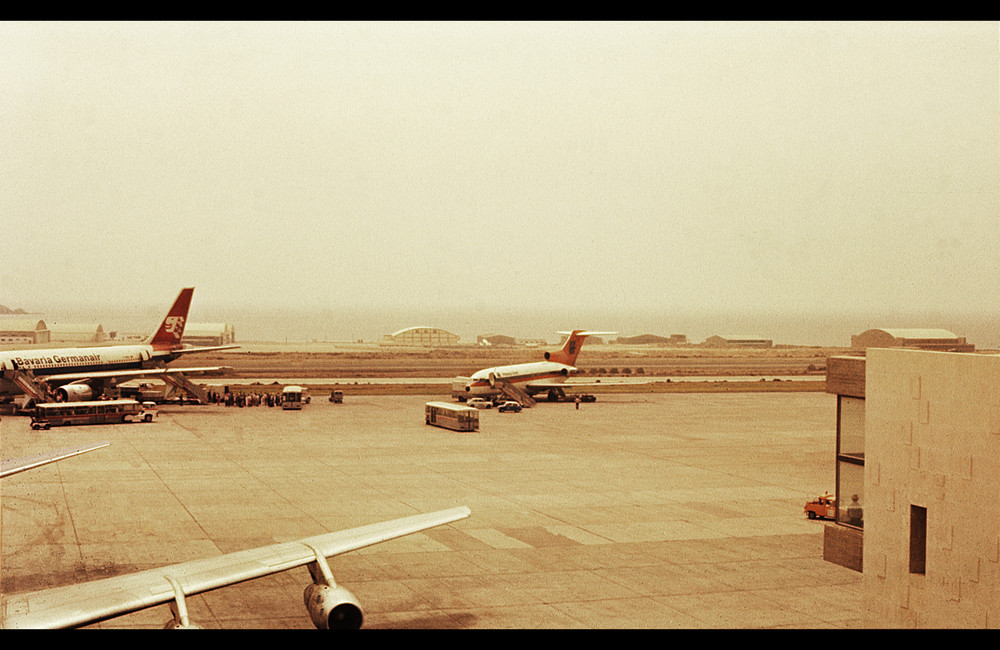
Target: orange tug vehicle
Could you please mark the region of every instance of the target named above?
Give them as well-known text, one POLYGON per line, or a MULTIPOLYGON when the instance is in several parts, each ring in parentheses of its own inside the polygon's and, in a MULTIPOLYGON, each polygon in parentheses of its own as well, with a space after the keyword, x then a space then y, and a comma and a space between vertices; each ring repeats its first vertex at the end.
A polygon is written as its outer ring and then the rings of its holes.
POLYGON ((826 493, 807 503, 804 507, 804 511, 807 515, 809 519, 827 519, 831 520, 835 519, 836 506, 835 503, 835 496, 826 493))

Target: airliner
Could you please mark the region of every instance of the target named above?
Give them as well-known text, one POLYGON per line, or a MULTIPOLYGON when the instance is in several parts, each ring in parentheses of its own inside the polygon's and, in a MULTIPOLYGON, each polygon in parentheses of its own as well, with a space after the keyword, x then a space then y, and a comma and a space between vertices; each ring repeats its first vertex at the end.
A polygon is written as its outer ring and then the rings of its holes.
POLYGON ((68 348, 16 350, 0 352, 0 395, 25 395, 36 401, 84 401, 98 398, 105 390, 132 379, 154 377, 197 394, 197 388, 186 379, 187 375, 219 374, 227 368, 221 367, 166 368, 165 364, 185 354, 236 348, 236 345, 194 347, 182 345, 181 341, 194 288, 183 288, 157 330, 143 344, 68 348))
POLYGON ((568 336, 562 348, 556 352, 544 352, 544 361, 499 366, 483 369, 471 375, 465 385, 466 398, 494 395, 499 391, 502 385, 512 386, 530 396, 543 393, 565 396, 564 388, 575 385, 567 379, 578 369, 573 365, 587 336, 598 335, 611 335, 617 332, 605 332, 574 330, 567 332, 557 332, 568 336))
MULTIPOLYGON (((304 591, 304 603, 313 624, 320 629, 355 629, 362 626, 364 613, 355 595, 335 581, 327 558, 467 518, 472 513, 467 506, 451 508, 309 537, 292 542, 279 543, 112 577, 37 591, 3 595, 0 607, 0 629, 54 629, 79 627, 163 604, 169 604, 172 617, 164 626, 169 629, 199 629, 188 613, 186 598, 212 590, 303 566, 309 569, 311 580, 304 591)), ((2 461, 4 477, 106 446, 107 441, 31 457, 2 461)))

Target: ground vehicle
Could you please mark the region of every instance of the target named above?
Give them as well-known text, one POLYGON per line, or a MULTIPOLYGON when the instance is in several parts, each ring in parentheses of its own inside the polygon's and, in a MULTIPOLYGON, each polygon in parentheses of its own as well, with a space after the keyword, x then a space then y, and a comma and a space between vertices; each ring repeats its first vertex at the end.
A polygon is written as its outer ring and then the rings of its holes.
POLYGON ((291 385, 286 387, 282 390, 281 399, 281 405, 284 410, 296 410, 301 409, 304 405, 309 403, 310 399, 307 389, 301 386, 291 385))
POLYGON ((157 404, 152 401, 145 401, 141 403, 143 408, 142 421, 145 422, 151 422, 157 416, 158 410, 157 404))
POLYGON ((71 425, 127 422, 139 419, 149 422, 155 417, 155 407, 149 411, 136 400, 127 399, 71 402, 41 403, 36 405, 31 425, 35 429, 47 428, 53 425, 71 425))
POLYGON ((472 398, 467 401, 467 405, 479 409, 489 409, 493 407, 493 402, 486 400, 482 398, 472 398))
POLYGON ((824 494, 806 503, 804 507, 804 511, 807 515, 809 519, 835 519, 836 511, 835 497, 825 492, 824 494))
POLYGON ((498 407, 498 412, 519 412, 523 409, 519 402, 511 400, 506 401, 498 407))
POLYGON ((333 403, 343 403, 343 391, 339 390, 333 390, 330 395, 329 401, 333 403))
POLYGON ((476 408, 453 403, 432 401, 425 404, 425 424, 460 431, 479 431, 479 413, 476 408))

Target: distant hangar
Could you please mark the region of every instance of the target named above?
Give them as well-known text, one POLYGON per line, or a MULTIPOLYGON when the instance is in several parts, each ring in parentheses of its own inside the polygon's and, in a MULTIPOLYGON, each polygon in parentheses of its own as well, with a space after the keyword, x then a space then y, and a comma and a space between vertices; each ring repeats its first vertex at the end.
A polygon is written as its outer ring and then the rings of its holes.
POLYGON ((49 342, 51 334, 44 320, 29 318, 4 316, 0 321, 0 343, 36 344, 49 342))
POLYGON ((959 337, 950 331, 943 329, 886 328, 868 329, 859 335, 851 335, 851 348, 856 349, 909 347, 930 350, 960 352, 970 352, 975 350, 974 344, 968 344, 965 337, 959 337))
POLYGON ((13 318, 5 317, 0 320, 0 343, 36 344, 59 343, 88 344, 105 342, 110 338, 100 324, 60 323, 54 323, 50 326, 43 320, 28 318, 13 318))
POLYGON ((383 335, 380 345, 404 345, 422 347, 448 346, 458 344, 459 336, 442 329, 425 326, 416 326, 403 329, 391 334, 383 335))
POLYGON ((226 345, 235 343, 235 329, 233 325, 228 323, 188 323, 185 327, 182 342, 186 344, 211 346, 216 345, 226 345))

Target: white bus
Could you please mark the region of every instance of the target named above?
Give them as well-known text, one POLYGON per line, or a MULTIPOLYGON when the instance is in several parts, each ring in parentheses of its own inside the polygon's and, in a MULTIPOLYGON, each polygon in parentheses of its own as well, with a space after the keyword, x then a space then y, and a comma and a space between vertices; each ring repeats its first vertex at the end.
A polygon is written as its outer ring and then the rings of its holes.
POLYGON ((425 424, 460 431, 479 431, 479 410, 473 407, 447 402, 432 401, 425 404, 425 424))
POLYGON ((281 404, 282 408, 288 410, 293 409, 297 410, 302 408, 304 404, 308 404, 310 400, 307 389, 301 386, 287 386, 283 389, 281 397, 281 404))
POLYGON ((155 416, 155 410, 148 410, 136 400, 128 399, 46 403, 36 404, 31 424, 32 428, 47 428, 53 425, 74 425, 128 422, 140 419, 149 423, 155 416))

